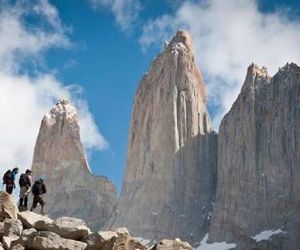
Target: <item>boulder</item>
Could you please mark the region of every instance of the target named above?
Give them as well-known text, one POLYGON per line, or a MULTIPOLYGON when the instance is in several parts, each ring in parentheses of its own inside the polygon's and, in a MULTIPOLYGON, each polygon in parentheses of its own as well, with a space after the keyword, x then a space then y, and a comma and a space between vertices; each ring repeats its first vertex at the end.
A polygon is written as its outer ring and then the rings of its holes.
POLYGON ((18 241, 19 237, 20 236, 13 235, 11 236, 3 236, 2 241, 3 247, 6 249, 11 249, 14 242, 18 241))
POLYGON ((54 221, 54 222, 49 231, 56 233, 62 237, 65 238, 75 240, 80 240, 86 237, 90 234, 90 230, 86 225, 84 221, 79 219, 68 217, 61 217, 54 221))
POLYGON ((82 250, 86 248, 87 244, 82 242, 61 238, 58 234, 51 232, 43 231, 39 231, 30 243, 28 247, 29 249, 44 250, 82 250))
POLYGON ((21 244, 17 244, 13 246, 12 245, 11 250, 25 250, 26 248, 21 244))
POLYGON ((30 237, 34 235, 37 231, 36 229, 32 228, 28 229, 26 229, 23 231, 21 236, 24 237, 30 237))
POLYGON ((3 246, 0 242, 0 250, 4 250, 3 246))
POLYGON ((192 250, 193 248, 189 243, 182 241, 179 239, 172 240, 166 239, 164 239, 155 244, 151 249, 152 250, 192 250))
POLYGON ((5 220, 6 218, 13 219, 17 219, 18 209, 13 200, 12 196, 7 193, 3 191, 0 191, 0 220, 1 222, 5 220))
POLYGON ((104 245, 101 249, 102 250, 112 250, 110 249, 117 250, 135 250, 139 249, 141 250, 145 250, 147 249, 146 246, 145 246, 137 240, 133 238, 132 238, 127 234, 119 234, 118 238, 117 238, 113 244, 114 245, 108 244, 104 245), (111 247, 112 245, 112 249, 111 247))
POLYGON ((4 231, 4 223, 2 222, 0 222, 0 241, 2 239, 4 231))
POLYGON ((5 219, 4 223, 3 236, 19 236, 21 235, 23 230, 23 226, 21 222, 17 219, 5 219))
POLYGON ((112 230, 118 234, 118 235, 123 234, 128 234, 126 235, 130 236, 128 229, 125 227, 121 227, 119 228, 114 229, 112 230))
POLYGON ((30 242, 34 237, 37 233, 37 230, 33 228, 29 229, 25 229, 22 233, 21 237, 16 241, 12 244, 12 246, 19 245, 21 245, 28 248, 28 245, 30 245, 30 242))
POLYGON ((86 249, 87 250, 96 250, 101 249, 106 243, 106 245, 112 243, 117 239, 118 235, 116 232, 112 231, 98 231, 100 232, 93 233, 87 236, 83 241, 88 245, 86 249))
POLYGON ((23 224, 24 228, 28 229, 29 228, 34 228, 38 230, 39 231, 48 230, 51 225, 53 222, 53 220, 45 216, 40 215, 29 211, 23 211, 25 212, 20 212, 18 215, 18 217, 23 224))

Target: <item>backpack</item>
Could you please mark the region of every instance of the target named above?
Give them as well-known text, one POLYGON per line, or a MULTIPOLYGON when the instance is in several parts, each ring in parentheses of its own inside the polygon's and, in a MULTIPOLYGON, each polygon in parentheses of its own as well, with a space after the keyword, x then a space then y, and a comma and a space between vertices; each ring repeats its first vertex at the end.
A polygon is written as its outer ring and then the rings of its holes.
POLYGON ((3 179, 3 184, 7 184, 5 185, 10 184, 13 182, 11 170, 9 170, 4 174, 3 179))
POLYGON ((38 195, 45 193, 46 193, 46 188, 45 190, 44 184, 39 181, 35 181, 35 182, 32 188, 32 193, 37 196, 38 195))
POLYGON ((27 174, 23 174, 25 173, 21 174, 19 181, 19 183, 20 187, 25 186, 29 186, 29 182, 27 174))

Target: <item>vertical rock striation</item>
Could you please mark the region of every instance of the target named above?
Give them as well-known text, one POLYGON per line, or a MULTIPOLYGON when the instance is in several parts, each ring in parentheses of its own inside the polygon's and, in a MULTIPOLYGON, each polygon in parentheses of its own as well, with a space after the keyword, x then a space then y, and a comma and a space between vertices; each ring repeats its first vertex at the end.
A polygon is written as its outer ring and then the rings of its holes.
POLYGON ((35 147, 32 168, 34 177, 45 176, 48 191, 45 198, 47 203, 46 208, 47 213, 55 218, 61 216, 74 216, 85 220, 89 226, 95 229, 100 229, 111 215, 115 205, 116 199, 115 187, 107 178, 93 176, 90 171, 80 138, 80 128, 78 124, 78 117, 77 110, 65 100, 59 100, 57 104, 43 118, 35 147))
POLYGON ((164 52, 155 59, 148 73, 143 77, 136 94, 131 120, 128 148, 127 166, 122 191, 115 216, 107 226, 126 226, 135 235, 154 240, 161 238, 179 237, 190 242, 195 242, 202 238, 204 234, 208 229, 216 186, 217 144, 217 136, 212 127, 206 106, 204 81, 194 61, 191 36, 186 32, 179 31, 169 44, 165 46, 164 52))
POLYGON ((216 206, 214 211, 210 235, 210 241, 225 241, 240 243, 238 249, 283 249, 294 250, 299 249, 300 243, 300 101, 300 68, 294 64, 288 64, 279 70, 277 74, 271 78, 268 74, 266 68, 260 68, 253 64, 248 69, 246 79, 239 96, 228 113, 223 119, 219 130, 218 143, 218 176, 216 206), (285 232, 273 237, 276 243, 269 242, 252 244, 251 236, 257 235, 262 231, 280 229, 285 232))

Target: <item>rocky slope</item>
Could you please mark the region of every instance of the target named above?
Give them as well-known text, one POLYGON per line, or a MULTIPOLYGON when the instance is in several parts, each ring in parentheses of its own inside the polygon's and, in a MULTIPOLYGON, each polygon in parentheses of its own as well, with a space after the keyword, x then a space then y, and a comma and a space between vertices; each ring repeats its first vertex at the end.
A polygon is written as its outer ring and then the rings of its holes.
POLYGON ((63 217, 53 220, 51 218, 43 216, 27 211, 19 213, 16 206, 11 198, 7 193, 0 191, 0 196, 3 201, 8 213, 4 214, 0 219, 0 250, 52 250, 56 249, 63 250, 147 250, 194 250, 189 244, 178 239, 172 240, 162 240, 150 248, 148 248, 137 239, 131 236, 126 228, 119 228, 107 231, 102 231, 92 232, 87 226, 84 221, 76 218, 68 217, 63 217))
POLYGON ((106 178, 93 176, 89 168, 80 138, 80 128, 78 124, 78 114, 76 109, 65 100, 59 100, 57 104, 43 118, 35 147, 32 168, 34 177, 45 176, 48 191, 45 198, 47 203, 46 211, 51 217, 55 218, 61 216, 72 216, 83 219, 93 228, 100 229, 111 214, 116 202, 115 186, 106 178))
POLYGON ((217 137, 212 128, 206 106, 204 81, 194 61, 191 36, 186 32, 178 31, 174 38, 165 47, 164 51, 154 61, 149 71, 142 80, 136 93, 130 128, 127 165, 121 196, 118 204, 116 214, 106 226, 127 226, 135 235, 154 240, 160 238, 180 237, 191 242, 199 241, 208 229, 216 186, 217 146, 217 137))
POLYGON ((218 139, 218 177, 216 207, 214 211, 210 235, 210 241, 223 241, 239 243, 237 249, 245 249, 294 250, 299 249, 300 240, 300 147, 300 68, 294 64, 288 64, 279 70, 277 74, 271 78, 268 74, 266 68, 260 68, 253 64, 248 68, 246 79, 239 96, 228 113, 221 122, 218 139), (263 239, 262 231, 273 231, 273 241, 258 241, 259 237, 263 239))

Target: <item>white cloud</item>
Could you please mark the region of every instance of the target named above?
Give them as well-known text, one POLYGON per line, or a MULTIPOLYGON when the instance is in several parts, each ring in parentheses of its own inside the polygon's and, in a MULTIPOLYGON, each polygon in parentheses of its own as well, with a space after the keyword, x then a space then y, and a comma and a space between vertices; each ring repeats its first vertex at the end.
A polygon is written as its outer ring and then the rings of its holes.
POLYGON ((141 8, 141 4, 140 4, 139 0, 90 0, 90 1, 95 9, 103 7, 111 9, 110 10, 113 14, 116 20, 116 22, 120 27, 123 31, 125 31, 129 29, 131 25, 136 19, 141 8))
POLYGON ((0 10, 0 117, 0 176, 2 176, 5 170, 16 165, 20 167, 22 171, 31 167, 34 146, 43 115, 52 107, 59 98, 63 97, 67 98, 79 108, 81 132, 81 137, 86 150, 90 150, 94 149, 101 150, 107 147, 107 143, 100 133, 88 108, 87 102, 80 97, 80 88, 77 86, 66 86, 57 79, 53 73, 43 73, 39 72, 38 68, 34 69, 34 75, 19 72, 24 72, 24 62, 42 57, 44 51, 53 47, 67 47, 71 45, 64 28, 60 20, 56 8, 44 0, 41 0, 34 3, 27 1, 17 1, 17 5, 12 5, 2 0, 0 10), (28 25, 27 20, 28 17, 35 17, 38 21, 34 24, 28 25))
POLYGON ((187 29, 193 34, 194 46, 197 61, 205 77, 208 91, 208 100, 210 104, 214 106, 216 111, 213 115, 214 128, 218 128, 220 121, 223 116, 230 108, 237 96, 243 83, 245 76, 247 67, 253 62, 258 64, 267 66, 270 74, 274 74, 282 66, 287 62, 300 62, 300 25, 299 21, 289 19, 287 12, 280 10, 270 13, 262 13, 258 7, 257 1, 253 0, 209 0, 205 1, 197 2, 186 1, 181 5, 174 15, 165 15, 150 21, 144 26, 143 33, 140 39, 140 43, 145 49, 154 43, 161 42, 168 37, 178 29, 187 29))

